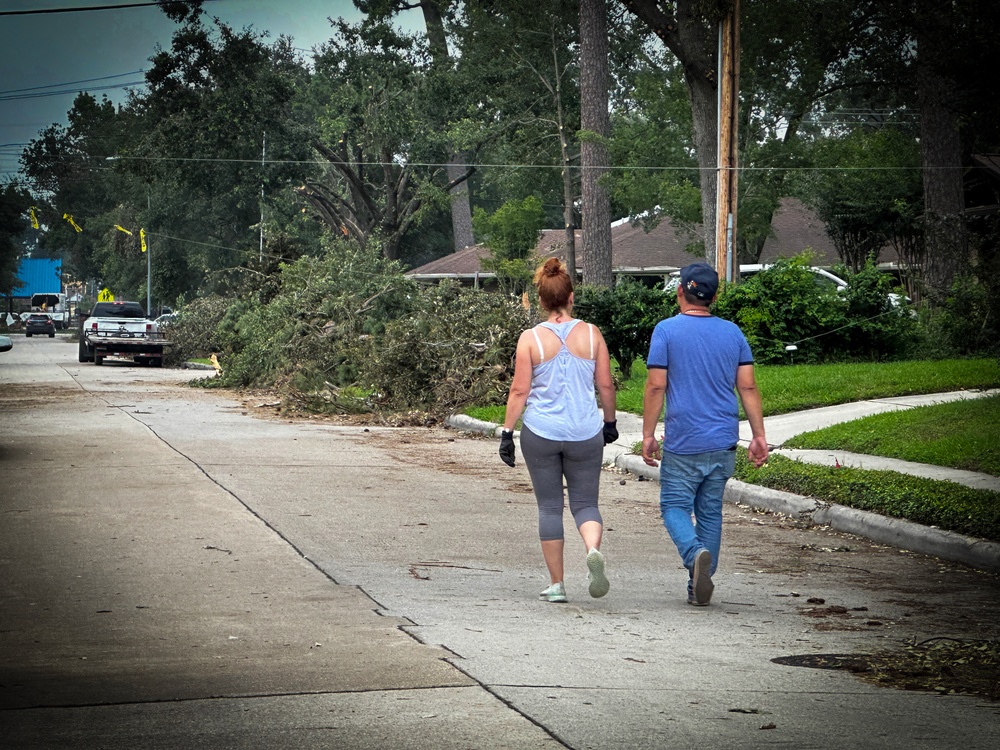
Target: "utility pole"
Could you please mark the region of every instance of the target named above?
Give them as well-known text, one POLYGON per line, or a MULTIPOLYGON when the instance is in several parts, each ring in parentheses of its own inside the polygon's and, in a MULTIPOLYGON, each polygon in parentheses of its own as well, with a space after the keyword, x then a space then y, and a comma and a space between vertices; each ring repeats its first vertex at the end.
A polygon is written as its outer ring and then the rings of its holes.
MULTIPOLYGON (((151 241, 147 234, 146 243, 147 267, 147 300, 146 313, 148 317, 152 318, 151 295, 151 241)), ((147 189, 147 212, 151 214, 151 195, 149 189, 147 189)))
POLYGON ((260 207, 260 236, 259 261, 262 262, 263 257, 264 235, 264 200, 265 194, 264 175, 266 156, 266 132, 264 132, 263 137, 261 168, 261 184, 260 207))
POLYGON ((718 139, 716 225, 715 229, 716 247, 716 269, 722 279, 733 282, 735 275, 735 245, 737 212, 738 120, 739 67, 740 63, 740 0, 733 0, 732 8, 720 23, 718 59, 718 139))

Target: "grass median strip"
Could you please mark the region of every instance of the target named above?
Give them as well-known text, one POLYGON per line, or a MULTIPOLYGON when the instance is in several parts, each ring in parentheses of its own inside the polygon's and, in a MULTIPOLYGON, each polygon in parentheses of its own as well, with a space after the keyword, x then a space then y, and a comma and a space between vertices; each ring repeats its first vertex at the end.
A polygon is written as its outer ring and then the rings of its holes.
POLYGON ((975 489, 945 481, 921 478, 890 471, 880 471, 806 464, 781 456, 773 456, 764 467, 756 468, 747 460, 745 450, 740 448, 735 478, 749 483, 906 520, 1000 543, 1000 493, 975 489))
POLYGON ((934 405, 875 415, 799 435, 785 442, 785 447, 820 450, 839 450, 980 472, 1000 477, 1000 395, 979 399, 934 405))

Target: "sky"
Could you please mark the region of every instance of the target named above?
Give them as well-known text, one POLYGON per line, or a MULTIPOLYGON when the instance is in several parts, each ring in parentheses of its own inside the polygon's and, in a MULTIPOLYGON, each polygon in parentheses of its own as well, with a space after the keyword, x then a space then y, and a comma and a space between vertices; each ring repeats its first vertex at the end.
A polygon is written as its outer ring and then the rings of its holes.
MULTIPOLYGON (((55 123, 66 124, 66 114, 79 90, 88 90, 99 99, 106 93, 116 104, 125 100, 124 88, 98 89, 128 83, 144 83, 143 73, 158 45, 167 49, 176 26, 155 6, 16 15, 2 15, 13 11, 86 8, 134 4, 142 0, 0 0, 0 182, 17 173, 19 152, 44 129, 55 123), (36 96, 64 91, 58 95, 36 96)), ((362 18, 350 0, 209 0, 203 5, 205 12, 238 29, 248 26, 269 32, 272 40, 283 34, 294 39, 294 46, 307 52, 332 36, 329 18, 342 17, 354 23, 362 18)))

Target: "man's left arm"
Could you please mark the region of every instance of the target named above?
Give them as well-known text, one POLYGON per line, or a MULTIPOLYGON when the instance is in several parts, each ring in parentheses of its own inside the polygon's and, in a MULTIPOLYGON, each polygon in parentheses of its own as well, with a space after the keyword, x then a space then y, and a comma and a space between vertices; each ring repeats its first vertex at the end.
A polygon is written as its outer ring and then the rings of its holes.
POLYGON ((736 384, 738 393, 751 429, 752 437, 748 450, 749 459, 758 467, 762 465, 767 461, 769 450, 765 435, 762 410, 762 399, 755 380, 753 364, 745 364, 738 366, 736 384))

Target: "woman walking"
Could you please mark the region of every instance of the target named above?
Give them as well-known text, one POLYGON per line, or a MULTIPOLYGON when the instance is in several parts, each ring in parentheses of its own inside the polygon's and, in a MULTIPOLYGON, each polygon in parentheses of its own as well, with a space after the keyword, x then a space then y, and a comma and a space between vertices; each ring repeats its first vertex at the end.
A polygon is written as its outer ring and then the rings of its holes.
POLYGON ((509 391, 499 453, 506 464, 515 466, 514 426, 523 413, 520 443, 538 505, 538 533, 551 584, 539 594, 544 602, 567 602, 564 581, 563 483, 565 479, 571 513, 586 548, 590 596, 603 597, 610 589, 601 548, 603 521, 597 504, 604 445, 617 440, 614 389, 607 346, 598 327, 573 318, 573 285, 564 265, 553 257, 536 270, 534 281, 547 320, 521 334, 516 350, 514 377, 509 391), (599 395, 603 420, 595 396, 595 386, 599 395))

